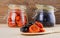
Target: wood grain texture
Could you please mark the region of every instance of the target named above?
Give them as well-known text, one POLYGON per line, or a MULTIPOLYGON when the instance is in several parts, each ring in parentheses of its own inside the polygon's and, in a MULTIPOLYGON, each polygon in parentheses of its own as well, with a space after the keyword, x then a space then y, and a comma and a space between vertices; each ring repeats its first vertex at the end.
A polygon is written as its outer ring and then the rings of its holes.
MULTIPOLYGON (((59 9, 56 13, 55 11, 56 19, 56 23, 59 24, 60 24, 60 0, 0 0, 0 16, 4 16, 0 18, 2 18, 6 15, 8 11, 7 12, 8 8, 8 6, 7 8, 8 4, 20 4, 18 5, 22 4, 26 5, 28 9, 28 12, 31 13, 31 14, 27 14, 29 15, 33 15, 32 14, 33 13, 35 9, 33 8, 35 8, 35 4, 42 4, 47 5, 51 5, 57 8, 58 9, 59 9)), ((7 23, 5 18, 5 20, 0 19, 0 23, 7 23)), ((30 16, 28 17, 30 18, 30 16)), ((29 20, 30 20, 31 19, 29 19, 29 20)))

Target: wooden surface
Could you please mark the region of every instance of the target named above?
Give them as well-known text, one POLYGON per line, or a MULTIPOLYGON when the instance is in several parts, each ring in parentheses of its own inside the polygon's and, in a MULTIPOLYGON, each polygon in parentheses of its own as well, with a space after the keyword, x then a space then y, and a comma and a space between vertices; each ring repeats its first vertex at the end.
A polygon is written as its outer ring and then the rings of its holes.
MULTIPOLYGON (((35 11, 31 11, 35 9, 33 9, 35 4, 42 4, 51 5, 57 8, 58 9, 59 9, 56 13, 55 11, 56 19, 56 23, 59 24, 60 24, 60 0, 0 0, 0 18, 2 18, 7 15, 8 11, 7 12, 8 8, 8 6, 7 8, 8 4, 25 4, 28 8, 29 13, 32 13, 27 15, 33 15, 31 14, 35 11)), ((5 19, 0 19, 0 23, 7 23, 7 20, 6 22, 7 19, 3 20, 5 19)), ((30 17, 29 16, 29 18, 30 18, 30 17)))
MULTIPOLYGON (((48 34, 36 35, 32 36, 31 34, 31 36, 25 35, 21 35, 20 28, 11 28, 7 26, 9 25, 5 24, 0 24, 0 38, 60 38, 60 33, 54 33, 48 34)), ((55 27, 49 28, 44 29, 47 31, 55 31, 60 30, 60 25, 55 25, 55 27)))

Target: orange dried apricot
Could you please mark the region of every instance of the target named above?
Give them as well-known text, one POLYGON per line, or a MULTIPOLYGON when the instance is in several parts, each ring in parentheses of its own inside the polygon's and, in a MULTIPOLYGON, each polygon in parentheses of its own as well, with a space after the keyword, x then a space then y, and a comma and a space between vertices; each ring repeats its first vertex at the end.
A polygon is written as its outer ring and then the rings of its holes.
POLYGON ((45 32, 45 29, 41 28, 40 31, 41 32, 45 32))
POLYGON ((37 24, 37 26, 40 26, 38 27, 43 28, 43 24, 39 22, 36 21, 35 24, 37 24))
POLYGON ((40 31, 40 28, 36 25, 34 24, 29 27, 29 32, 34 33, 36 33, 40 31))
POLYGON ((16 19, 17 21, 20 20, 20 16, 16 16, 16 19))
POLYGON ((8 25, 10 27, 16 27, 16 24, 11 22, 9 22, 8 25))

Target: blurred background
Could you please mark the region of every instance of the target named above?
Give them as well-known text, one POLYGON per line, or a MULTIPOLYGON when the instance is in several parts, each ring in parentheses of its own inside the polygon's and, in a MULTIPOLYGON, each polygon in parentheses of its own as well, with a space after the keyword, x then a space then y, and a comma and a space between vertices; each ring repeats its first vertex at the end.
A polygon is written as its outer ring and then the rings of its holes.
MULTIPOLYGON (((55 12, 56 20, 56 24, 60 24, 60 0, 0 0, 0 24, 4 24, 7 23, 7 17, 4 16, 8 15, 8 4, 20 4, 18 5, 22 4, 26 5, 28 9, 28 11, 32 14, 28 14, 31 15, 33 14, 31 13, 35 12, 32 10, 35 10, 34 7, 35 9, 34 5, 37 4, 50 5, 51 5, 58 9, 59 10, 55 12), (6 17, 5 18, 5 19, 2 18, 6 17)), ((29 17, 30 17, 31 16, 29 16, 29 17)))

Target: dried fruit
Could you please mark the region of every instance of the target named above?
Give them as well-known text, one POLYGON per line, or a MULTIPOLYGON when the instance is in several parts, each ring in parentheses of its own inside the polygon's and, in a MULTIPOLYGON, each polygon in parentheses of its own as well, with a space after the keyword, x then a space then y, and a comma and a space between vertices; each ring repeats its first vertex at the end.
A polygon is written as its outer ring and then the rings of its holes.
POLYGON ((16 16, 16 21, 19 21, 20 20, 20 16, 16 16))
POLYGON ((9 22, 8 25, 9 23, 9 27, 16 27, 16 23, 9 22))
POLYGON ((31 25, 29 28, 29 32, 34 33, 36 33, 40 31, 40 28, 35 24, 31 25))
POLYGON ((37 21, 34 23, 41 28, 43 28, 43 24, 37 21))
POLYGON ((24 32, 28 32, 28 27, 24 26, 20 28, 20 31, 24 32))
POLYGON ((24 24, 20 21, 18 21, 16 22, 18 27, 22 27, 23 25, 24 24))
POLYGON ((45 32, 45 29, 41 28, 40 27, 40 32, 45 32))

